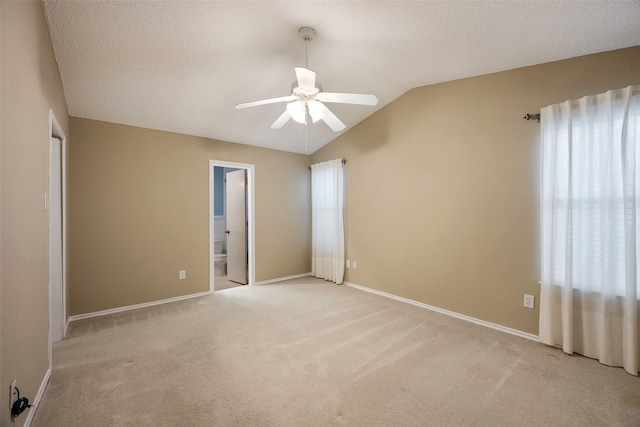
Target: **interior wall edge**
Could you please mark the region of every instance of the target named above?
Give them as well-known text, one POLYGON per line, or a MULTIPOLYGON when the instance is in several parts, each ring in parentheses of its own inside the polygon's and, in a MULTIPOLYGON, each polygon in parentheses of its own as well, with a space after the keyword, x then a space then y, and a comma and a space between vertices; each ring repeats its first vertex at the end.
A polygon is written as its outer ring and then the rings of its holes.
POLYGON ((31 403, 32 407, 28 411, 27 416, 24 423, 24 427, 30 427, 32 421, 37 411, 40 401, 41 401, 52 374, 52 368, 48 368, 43 378, 37 393, 35 397, 31 403))
POLYGON ((402 297, 374 289, 348 282, 344 282, 344 284, 350 287, 378 295, 422 308, 455 318, 515 336, 534 341, 539 342, 539 337, 536 335, 494 323, 486 321, 452 311, 444 309, 407 298, 402 297))
POLYGON ((309 273, 298 274, 282 277, 264 280, 259 282, 255 282, 254 285, 255 286, 265 285, 278 282, 305 277, 311 276, 312 274, 311 272, 307 272, 309 273))
POLYGON ((130 311, 141 309, 174 302, 206 296, 211 294, 213 292, 207 291, 160 300, 138 304, 120 307, 88 313, 86 313, 70 316, 68 320, 69 325, 75 321, 115 314, 130 311))

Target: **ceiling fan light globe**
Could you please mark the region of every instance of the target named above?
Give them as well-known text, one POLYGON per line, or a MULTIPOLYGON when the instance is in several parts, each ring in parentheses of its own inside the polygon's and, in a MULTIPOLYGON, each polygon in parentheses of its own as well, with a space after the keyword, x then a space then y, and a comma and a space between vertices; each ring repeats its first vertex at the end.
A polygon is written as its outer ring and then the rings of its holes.
POLYGON ((290 114, 292 119, 297 122, 303 124, 305 123, 305 109, 304 104, 298 101, 293 101, 295 102, 288 103, 286 108, 288 113, 290 114))
POLYGON ((324 105, 318 101, 313 100, 308 102, 309 113, 312 119, 312 122, 315 123, 320 120, 324 117, 324 105))

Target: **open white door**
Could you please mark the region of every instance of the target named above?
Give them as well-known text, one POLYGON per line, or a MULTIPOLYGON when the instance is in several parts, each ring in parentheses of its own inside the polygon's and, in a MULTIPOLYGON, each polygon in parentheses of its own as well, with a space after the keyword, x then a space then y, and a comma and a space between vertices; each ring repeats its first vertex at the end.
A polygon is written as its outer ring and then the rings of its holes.
POLYGON ((63 309, 63 261, 62 253, 63 249, 62 242, 62 177, 61 154, 61 140, 52 136, 50 146, 50 178, 49 201, 49 258, 50 262, 49 271, 50 315, 50 329, 51 339, 53 343, 61 341, 64 337, 64 331, 65 325, 63 309))
POLYGON ((246 204, 246 170, 240 170, 226 173, 225 194, 226 217, 227 227, 227 272, 228 280, 243 284, 247 284, 247 227, 246 204))

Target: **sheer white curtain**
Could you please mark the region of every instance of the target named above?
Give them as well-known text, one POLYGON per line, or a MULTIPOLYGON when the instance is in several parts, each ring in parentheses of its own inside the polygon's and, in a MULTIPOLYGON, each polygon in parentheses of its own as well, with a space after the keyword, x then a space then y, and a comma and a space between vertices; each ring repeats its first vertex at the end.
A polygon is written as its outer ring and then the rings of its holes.
POLYGON ((339 284, 343 283, 345 262, 344 243, 344 181, 343 164, 341 158, 312 165, 311 183, 312 213, 312 275, 339 284))
POLYGON ((543 156, 542 161, 542 278, 539 333, 541 341, 550 345, 560 345, 569 354, 577 352, 611 366, 622 366, 629 373, 637 376, 640 356, 638 317, 638 257, 639 229, 638 206, 640 199, 640 85, 546 107, 541 110, 543 156))

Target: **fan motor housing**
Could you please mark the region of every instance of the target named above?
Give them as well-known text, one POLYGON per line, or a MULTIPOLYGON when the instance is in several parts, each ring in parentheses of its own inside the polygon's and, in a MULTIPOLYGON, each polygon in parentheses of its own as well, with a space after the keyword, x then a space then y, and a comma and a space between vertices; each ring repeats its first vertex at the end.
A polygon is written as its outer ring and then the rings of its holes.
POLYGON ((307 93, 309 92, 299 88, 297 81, 293 81, 291 85, 291 91, 292 95, 300 97, 300 95, 305 94, 309 95, 313 97, 314 96, 318 93, 323 91, 323 88, 320 82, 316 81, 315 84, 315 88, 318 90, 311 93, 307 93))

